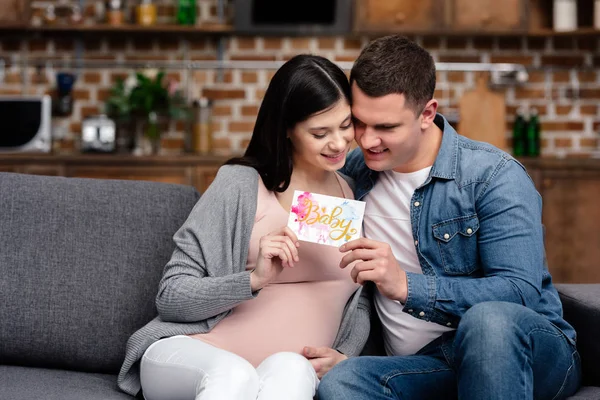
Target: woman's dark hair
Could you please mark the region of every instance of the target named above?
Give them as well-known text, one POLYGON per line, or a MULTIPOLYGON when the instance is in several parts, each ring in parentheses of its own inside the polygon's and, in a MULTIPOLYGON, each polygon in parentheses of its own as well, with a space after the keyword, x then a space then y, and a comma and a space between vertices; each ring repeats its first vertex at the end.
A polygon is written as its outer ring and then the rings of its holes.
POLYGON ((250 166, 257 170, 268 190, 282 192, 289 186, 293 167, 291 142, 288 138, 288 130, 316 113, 322 112, 330 108, 343 98, 350 104, 351 92, 347 77, 339 67, 324 57, 314 55, 302 54, 293 57, 281 66, 270 81, 259 110, 251 139, 243 156, 229 160, 224 164, 236 164, 250 166))

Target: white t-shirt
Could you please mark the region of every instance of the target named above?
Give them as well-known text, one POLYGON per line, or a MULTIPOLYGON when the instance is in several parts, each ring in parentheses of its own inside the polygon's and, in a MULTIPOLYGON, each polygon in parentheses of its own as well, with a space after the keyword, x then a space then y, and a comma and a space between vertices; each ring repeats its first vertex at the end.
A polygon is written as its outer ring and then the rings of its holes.
MULTIPOLYGON (((407 272, 423 274, 417 255, 413 237, 410 216, 410 202, 416 188, 423 184, 428 177, 431 167, 427 167, 418 171, 409 173, 400 173, 392 171, 381 172, 374 187, 365 198, 366 204, 364 222, 364 237, 383 242, 388 243, 401 267, 407 272)), ((391 300, 376 291, 375 296, 375 306, 382 323, 385 349, 388 355, 409 355, 414 354, 424 346, 445 332, 454 329, 442 325, 418 319, 403 311, 403 306, 399 301, 391 300)))

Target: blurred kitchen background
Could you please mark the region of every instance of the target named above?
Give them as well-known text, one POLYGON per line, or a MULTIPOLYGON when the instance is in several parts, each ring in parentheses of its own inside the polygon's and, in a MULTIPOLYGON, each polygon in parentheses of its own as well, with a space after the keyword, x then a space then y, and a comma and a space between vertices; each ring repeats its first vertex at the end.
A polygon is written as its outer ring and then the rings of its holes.
POLYGON ((190 184, 204 191, 225 159, 243 152, 249 140, 257 111, 269 80, 281 63, 297 53, 315 53, 329 58, 348 71, 363 46, 372 38, 401 31, 431 51, 438 67, 437 97, 441 112, 466 136, 492 143, 514 154, 526 165, 544 200, 544 219, 549 266, 557 282, 600 282, 600 46, 600 0, 313 0, 291 1, 265 0, 62 0, 54 1, 0 0, 0 171, 97 178, 141 179, 190 184))

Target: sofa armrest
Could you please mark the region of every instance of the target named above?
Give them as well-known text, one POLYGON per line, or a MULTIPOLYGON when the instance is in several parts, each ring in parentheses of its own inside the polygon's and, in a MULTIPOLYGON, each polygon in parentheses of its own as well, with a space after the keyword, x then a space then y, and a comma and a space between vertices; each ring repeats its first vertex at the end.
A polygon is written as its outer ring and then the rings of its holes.
POLYGON ((577 333, 577 346, 582 360, 583 376, 583 385, 600 386, 600 284, 556 284, 563 305, 564 317, 575 329, 577 333))

